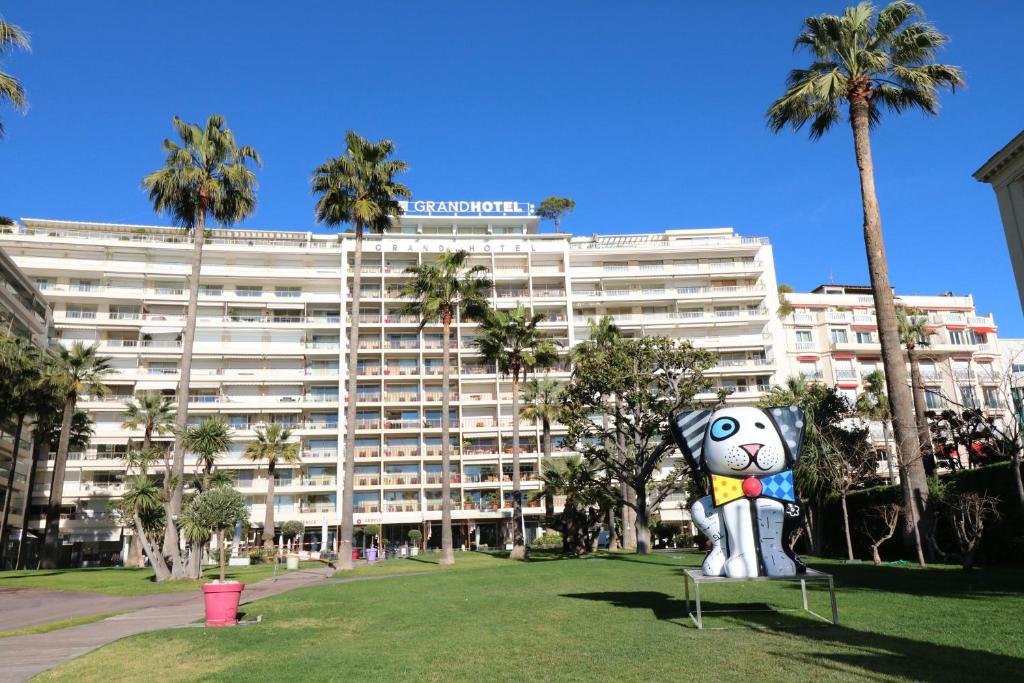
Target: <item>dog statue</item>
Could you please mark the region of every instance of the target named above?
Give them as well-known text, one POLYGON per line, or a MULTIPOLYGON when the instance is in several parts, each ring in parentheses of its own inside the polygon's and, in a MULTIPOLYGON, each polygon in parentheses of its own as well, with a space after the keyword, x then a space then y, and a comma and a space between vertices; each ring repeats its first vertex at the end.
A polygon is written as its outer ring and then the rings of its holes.
POLYGON ((691 507, 691 517, 695 525, 713 543, 703 563, 704 575, 737 578, 764 576, 793 576, 807 569, 786 547, 783 534, 786 515, 798 516, 792 468, 798 460, 805 430, 803 410, 794 406, 763 410, 752 407, 732 407, 684 412, 673 419, 672 429, 676 442, 691 465, 710 476, 712 495, 701 498, 691 507))

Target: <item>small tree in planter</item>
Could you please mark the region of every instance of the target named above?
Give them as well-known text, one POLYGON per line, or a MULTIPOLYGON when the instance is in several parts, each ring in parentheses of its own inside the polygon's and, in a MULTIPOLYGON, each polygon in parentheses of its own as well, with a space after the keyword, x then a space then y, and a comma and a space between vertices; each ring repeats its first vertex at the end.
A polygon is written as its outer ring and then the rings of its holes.
POLYGON ((370 548, 367 552, 368 559, 372 559, 376 559, 377 552, 373 545, 374 540, 380 532, 379 526, 374 524, 370 524, 363 527, 364 545, 365 550, 365 542, 368 537, 370 540, 370 548), (368 556, 372 554, 372 558, 368 556))
POLYGON ((299 549, 301 549, 301 540, 305 532, 305 526, 303 522, 296 520, 290 520, 282 524, 281 531, 283 536, 287 539, 297 540, 299 544, 299 549))
POLYGON ((415 557, 418 553, 422 538, 422 533, 417 529, 411 529, 408 533, 408 537, 411 544, 410 553, 415 557))
POLYGON ((203 588, 206 610, 206 622, 208 626, 220 626, 233 625, 237 620, 237 609, 244 583, 235 581, 225 582, 225 555, 224 530, 233 528, 237 522, 247 519, 248 515, 244 497, 237 490, 227 487, 214 487, 197 495, 191 500, 185 513, 196 527, 206 528, 215 533, 218 541, 220 570, 219 581, 205 584, 203 588))

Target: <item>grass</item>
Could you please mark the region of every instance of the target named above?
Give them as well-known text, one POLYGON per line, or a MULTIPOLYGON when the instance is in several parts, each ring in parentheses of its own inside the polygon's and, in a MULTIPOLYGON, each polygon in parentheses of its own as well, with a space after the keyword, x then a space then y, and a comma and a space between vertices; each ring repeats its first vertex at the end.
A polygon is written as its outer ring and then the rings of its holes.
MULTIPOLYGON (((700 563, 697 554, 658 554, 648 557, 612 553, 578 560, 539 555, 529 563, 516 563, 491 556, 458 555, 456 561, 477 571, 428 570, 429 574, 325 585, 296 590, 247 605, 247 613, 264 615, 262 623, 233 629, 185 629, 143 634, 114 643, 39 676, 39 680, 76 682, 147 679, 157 673, 163 681, 337 680, 514 681, 618 680, 637 681, 680 679, 709 680, 1013 680, 1024 670, 1024 643, 1019 634, 1019 615, 1024 607, 1024 590, 1017 571, 996 569, 967 573, 952 567, 915 568, 814 562, 814 566, 837 575, 842 626, 830 627, 795 615, 733 614, 708 617, 707 626, 730 626, 730 630, 696 631, 687 617, 683 597, 682 570, 700 563)), ((799 605, 797 583, 758 583, 710 586, 705 593, 705 609, 799 605)), ((824 614, 827 595, 814 590, 811 607, 824 614)))
MULTIPOLYGON (((219 567, 204 567, 205 580, 193 581, 173 581, 161 583, 155 582, 152 570, 148 568, 142 569, 111 567, 76 569, 0 571, 0 587, 12 587, 100 593, 122 596, 133 596, 172 592, 193 591, 206 581, 219 578, 219 567)), ((271 577, 275 571, 272 564, 226 567, 226 578, 252 583, 271 577)), ((314 561, 299 564, 304 568, 324 565, 314 561)), ((283 566, 278 569, 279 573, 285 573, 283 566)))
POLYGON ((0 638, 4 638, 27 635, 42 634, 57 630, 96 622, 125 613, 125 610, 113 611, 77 617, 5 631, 0 631, 0 638))
POLYGON ((344 572, 339 571, 333 575, 337 578, 344 578, 425 572, 440 571, 453 571, 501 566, 507 564, 503 553, 463 552, 457 552, 455 556, 456 561, 455 565, 443 566, 439 564, 439 553, 422 553, 416 557, 391 559, 360 566, 350 571, 344 572))

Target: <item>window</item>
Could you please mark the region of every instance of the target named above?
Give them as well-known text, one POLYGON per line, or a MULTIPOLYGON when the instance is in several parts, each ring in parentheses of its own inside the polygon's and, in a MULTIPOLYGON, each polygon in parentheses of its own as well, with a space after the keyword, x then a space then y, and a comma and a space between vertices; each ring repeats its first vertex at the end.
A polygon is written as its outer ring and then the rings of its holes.
POLYGON ((801 361, 799 367, 800 373, 808 379, 815 379, 820 378, 820 373, 817 366, 817 363, 812 361, 801 361))
POLYGON ((970 385, 961 385, 960 390, 962 401, 964 408, 979 408, 976 392, 974 386, 970 385))
POLYGON ((219 296, 223 294, 223 285, 219 284, 207 284, 200 286, 200 294, 208 296, 219 296))
POLYGON ((987 337, 986 333, 969 330, 967 334, 968 339, 970 344, 975 344, 979 345, 987 343, 987 337))
POLYGON ((870 344, 874 343, 874 338, 873 334, 869 331, 856 331, 856 342, 859 344, 870 344))
POLYGON ((1020 373, 1024 373, 1024 364, 1020 363, 1013 363, 1011 366, 1011 372, 1015 374, 1020 373))
POLYGON ((939 393, 934 390, 929 389, 925 389, 926 407, 931 410, 939 410, 944 408, 944 402, 939 393))
POLYGON ((934 380, 938 379, 938 373, 934 361, 920 361, 920 371, 922 379, 927 380, 934 380))
POLYGON ((983 390, 983 395, 985 407, 991 409, 999 409, 1002 407, 998 391, 997 389, 990 387, 985 387, 983 390))
POLYGON ((854 371, 852 359, 839 359, 834 361, 834 369, 836 379, 853 379, 857 376, 854 371))
POLYGON ((262 297, 262 286, 238 285, 236 288, 236 295, 242 297, 262 297))
POLYGON ((833 344, 844 344, 848 342, 848 337, 846 329, 836 328, 830 329, 830 338, 833 344))
POLYGON ((973 373, 971 369, 969 361, 957 360, 952 360, 954 375, 956 379, 973 379, 973 373))
POLYGON ((857 393, 855 389, 849 388, 842 388, 837 391, 838 395, 842 397, 847 403, 851 407, 855 406, 857 399, 857 393))
POLYGON ((814 344, 811 331, 806 329, 799 329, 795 331, 796 341, 796 349, 810 349, 814 348, 814 344))
POLYGON ((280 297, 295 298, 300 296, 301 292, 301 287, 279 287, 281 286, 275 288, 275 297, 280 297))
POLYGON ((965 345, 967 342, 966 336, 963 330, 948 330, 949 338, 951 344, 956 345, 965 345))

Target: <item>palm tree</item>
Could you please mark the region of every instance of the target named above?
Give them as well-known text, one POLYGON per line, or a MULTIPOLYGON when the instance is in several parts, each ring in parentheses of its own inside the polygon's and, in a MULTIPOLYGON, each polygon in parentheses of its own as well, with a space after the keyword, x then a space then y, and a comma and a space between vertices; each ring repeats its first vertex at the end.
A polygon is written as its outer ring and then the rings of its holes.
POLYGON ((398 199, 411 196, 407 187, 395 181, 395 176, 407 170, 408 164, 392 158, 394 143, 386 138, 374 143, 349 130, 346 134, 346 152, 341 156, 330 158, 313 171, 312 190, 318 197, 315 208, 316 221, 333 227, 347 223, 354 227, 354 258, 351 297, 352 305, 349 337, 348 376, 344 474, 339 562, 339 570, 352 570, 351 547, 353 539, 353 484, 356 413, 357 362, 360 315, 363 235, 366 229, 379 234, 388 228, 393 218, 402 214, 398 199))
POLYGON ((547 219, 552 220, 554 224, 555 232, 560 232, 560 224, 563 216, 573 211, 575 207, 575 201, 569 198, 549 196, 542 201, 535 211, 535 215, 547 219))
POLYGON ((46 381, 53 385, 64 402, 62 413, 63 419, 56 457, 53 466, 53 475, 47 509, 41 567, 51 569, 57 567, 60 544, 59 525, 66 463, 72 431, 72 422, 78 399, 84 393, 96 398, 104 396, 108 390, 103 380, 110 371, 109 359, 98 355, 96 346, 86 346, 78 340, 69 348, 61 345, 49 354, 46 381))
POLYGON ((513 532, 514 544, 510 559, 526 559, 526 550, 523 525, 520 472, 519 416, 520 412, 520 382, 525 380, 528 372, 539 367, 548 367, 557 360, 557 348, 553 341, 541 337, 538 325, 546 317, 542 314, 529 314, 521 304, 511 310, 491 310, 481 324, 481 334, 475 342, 485 360, 496 365, 498 372, 512 380, 513 470, 513 532))
MULTIPOLYGON (((30 41, 28 35, 24 30, 17 26, 6 22, 0 19, 0 56, 4 56, 15 49, 30 50, 30 41)), ((0 103, 7 101, 18 111, 23 111, 28 106, 23 87, 19 81, 9 74, 0 71, 0 103)), ((4 137, 4 126, 0 122, 0 138, 4 137)))
POLYGON ((779 304, 777 311, 777 315, 780 320, 784 319, 794 312, 794 307, 787 297, 787 294, 793 293, 793 289, 790 285, 784 284, 779 284, 777 288, 779 304))
POLYGON ((193 241, 188 301, 183 336, 175 424, 176 437, 172 467, 174 484, 170 499, 165 544, 172 546, 172 576, 180 579, 184 573, 178 548, 174 519, 181 511, 184 482, 184 447, 182 439, 187 427, 189 393, 203 247, 205 241, 207 220, 211 219, 225 226, 236 224, 253 214, 256 204, 256 179, 248 163, 259 166, 262 162, 254 147, 237 145, 233 132, 225 126, 224 118, 215 114, 207 118, 203 128, 174 116, 172 122, 181 144, 165 138, 162 146, 167 155, 164 166, 146 176, 142 182, 157 213, 171 215, 175 222, 191 234, 193 241))
POLYGON ((931 333, 926 315, 921 310, 899 308, 896 313, 902 344, 906 349, 910 367, 911 385, 918 435, 922 457, 926 472, 930 474, 934 468, 934 453, 928 421, 924 388, 920 368, 920 347, 929 346, 931 333))
POLYGON ((222 419, 218 417, 211 417, 205 419, 197 425, 189 427, 183 439, 186 450, 193 453, 197 456, 197 466, 203 475, 201 486, 201 490, 207 490, 211 483, 210 479, 214 466, 224 452, 230 449, 232 431, 229 425, 222 419))
POLYGON ((143 429, 143 436, 142 449, 148 451, 152 446, 152 438, 155 433, 161 435, 173 432, 174 425, 174 404, 171 399, 156 392, 147 392, 139 398, 130 400, 126 406, 125 415, 121 427, 127 430, 143 429))
POLYGON ((171 573, 155 545, 148 536, 153 524, 147 525, 145 520, 158 517, 164 506, 165 491, 144 474, 131 479, 119 504, 120 511, 132 520, 135 532, 153 568, 158 582, 170 579, 171 573))
POLYGON ((890 484, 895 481, 893 456, 890 445, 890 414, 888 398, 885 392, 885 377, 881 371, 875 370, 864 377, 864 390, 857 398, 855 409, 869 421, 877 421, 881 423, 886 454, 890 484))
POLYGON ((454 564, 451 521, 450 430, 450 352, 451 323, 458 317, 463 322, 482 319, 488 310, 487 296, 492 285, 491 280, 485 277, 487 269, 484 265, 466 266, 468 252, 461 250, 442 254, 435 263, 427 263, 411 267, 405 271, 415 278, 403 286, 399 295, 412 300, 401 308, 402 313, 420 316, 420 330, 429 323, 440 322, 443 328, 442 361, 442 415, 441 420, 442 438, 442 524, 440 565, 454 564))
MULTIPOLYGON (((47 383, 46 390, 40 393, 37 404, 33 411, 36 417, 33 432, 32 460, 26 477, 25 492, 33 491, 37 474, 48 453, 59 444, 62 432, 61 428, 64 422, 62 413, 64 402, 52 386, 47 383)), ((88 445, 94 430, 90 417, 83 411, 77 409, 72 417, 69 441, 69 449, 82 450, 88 445)), ((32 496, 27 494, 23 498, 21 513, 22 523, 15 564, 15 568, 24 568, 27 563, 25 552, 25 542, 29 535, 29 508, 32 496)))
POLYGON ((788 76, 786 93, 772 104, 767 114, 769 126, 775 133, 790 125, 795 131, 809 123, 810 139, 818 139, 841 120, 841 109, 847 108, 853 136, 855 155, 860 176, 864 237, 896 441, 901 462, 908 475, 902 479, 904 506, 903 538, 908 548, 916 541, 913 527, 915 497, 920 503, 921 518, 925 517, 928 489, 916 431, 911 392, 909 388, 885 254, 880 211, 876 194, 869 128, 880 122, 884 109, 897 114, 912 108, 937 115, 939 89, 960 87, 964 82, 959 68, 934 62, 935 54, 949 40, 928 23, 914 20, 924 15, 920 8, 911 2, 897 0, 878 10, 867 1, 846 9, 841 16, 824 14, 807 18, 795 46, 811 52, 812 62, 808 68, 794 69, 788 76))
MULTIPOLYGON (((549 377, 530 379, 526 384, 523 399, 525 403, 520 412, 520 417, 524 419, 539 422, 542 428, 542 447, 545 463, 552 461, 552 448, 551 427, 553 422, 557 420, 561 412, 561 387, 557 381, 549 377)), ((549 498, 545 495, 546 513, 546 526, 550 526, 553 510, 553 500, 548 507, 549 498)))
POLYGON ((14 425, 12 452, 6 485, 7 494, 4 499, 0 521, 0 567, 4 564, 7 555, 8 523, 21 443, 26 419, 37 407, 40 394, 47 391, 42 382, 43 364, 39 347, 24 338, 4 334, 0 339, 0 425, 6 426, 9 419, 13 419, 14 425))
POLYGON ((292 429, 280 423, 273 423, 264 428, 257 428, 256 433, 256 440, 248 445, 244 453, 244 458, 255 462, 266 460, 267 464, 268 482, 263 538, 265 547, 272 548, 274 544, 274 503, 275 471, 279 462, 291 464, 299 462, 299 443, 289 442, 292 429))

